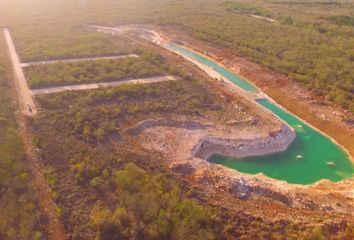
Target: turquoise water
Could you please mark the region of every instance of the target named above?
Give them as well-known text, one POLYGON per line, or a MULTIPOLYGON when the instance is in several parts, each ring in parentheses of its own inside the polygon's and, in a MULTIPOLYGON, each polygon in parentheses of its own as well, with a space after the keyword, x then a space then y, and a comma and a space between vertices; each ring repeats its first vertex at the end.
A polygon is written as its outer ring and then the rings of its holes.
MULTIPOLYGON (((209 161, 229 167, 243 172, 252 174, 263 173, 269 177, 286 181, 290 183, 306 184, 310 184, 322 179, 327 179, 336 182, 354 175, 354 166, 350 160, 348 155, 344 150, 334 143, 327 137, 322 134, 299 119, 281 109, 281 108, 267 100, 260 100, 258 103, 271 111, 294 128, 296 132, 296 138, 286 151, 281 153, 257 157, 251 157, 236 159, 218 155, 214 155, 209 158, 209 161), (334 162, 330 166, 328 162, 334 162), (297 158, 301 155, 302 159, 297 158)), ((169 44, 165 47, 176 51, 214 69, 221 74, 242 88, 247 91, 255 91, 255 87, 223 67, 217 64, 211 60, 182 47, 173 44, 169 44)))
POLYGON ((255 91, 256 87, 250 83, 236 75, 227 69, 203 56, 195 53, 185 48, 179 46, 175 44, 169 43, 170 44, 166 44, 163 46, 173 51, 177 51, 185 56, 192 58, 192 59, 204 64, 205 65, 212 68, 217 72, 226 78, 246 91, 255 91))

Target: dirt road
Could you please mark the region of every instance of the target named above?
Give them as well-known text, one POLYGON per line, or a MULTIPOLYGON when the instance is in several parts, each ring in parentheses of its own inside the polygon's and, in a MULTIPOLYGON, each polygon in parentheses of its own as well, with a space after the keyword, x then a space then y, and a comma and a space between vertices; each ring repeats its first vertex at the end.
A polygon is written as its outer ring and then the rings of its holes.
POLYGON ((41 171, 42 167, 38 160, 37 152, 36 151, 32 144, 33 137, 28 129, 27 124, 27 119, 22 115, 18 115, 18 121, 20 125, 20 131, 23 141, 26 152, 26 159, 30 162, 32 171, 37 189, 38 198, 40 207, 42 211, 46 216, 48 220, 47 226, 48 236, 50 240, 65 240, 66 236, 63 224, 61 223, 57 213, 57 207, 52 198, 50 186, 48 184, 41 171))
POLYGON ((28 116, 32 116, 37 114, 37 109, 34 102, 32 95, 25 78, 24 73, 19 60, 9 29, 4 29, 4 33, 10 56, 13 68, 16 88, 17 93, 19 101, 20 109, 24 114, 28 116))
POLYGON ((264 16, 250 14, 249 16, 248 14, 248 16, 259 19, 263 19, 269 22, 275 23, 279 22, 278 21, 268 17, 262 17, 264 16))
POLYGON ((78 91, 82 90, 95 89, 103 87, 115 86, 127 84, 143 84, 160 82, 167 81, 171 81, 178 80, 172 76, 168 75, 166 76, 152 77, 148 78, 134 79, 125 80, 110 82, 95 83, 89 84, 68 85, 64 86, 52 87, 39 89, 35 90, 31 90, 31 91, 33 95, 42 94, 48 94, 66 91, 78 91))
POLYGON ((156 44, 161 46, 162 44, 166 42, 156 31, 149 29, 142 28, 138 27, 136 27, 133 25, 121 26, 115 27, 111 27, 92 25, 87 25, 94 28, 100 32, 114 34, 112 35, 119 34, 123 34, 130 31, 139 31, 140 33, 140 37, 144 39, 152 42, 156 44), (152 36, 146 36, 146 34, 150 34, 152 36))
POLYGON ((87 61, 104 60, 108 60, 112 59, 112 60, 116 59, 133 58, 138 58, 139 56, 135 54, 130 54, 126 55, 109 56, 103 57, 88 57, 82 58, 64 59, 53 60, 43 61, 32 62, 20 63, 21 67, 26 67, 38 65, 47 64, 52 64, 64 62, 67 63, 78 62, 87 61))
POLYGON ((8 29, 4 29, 4 34, 7 46, 8 46, 10 59, 13 66, 14 76, 14 80, 16 88, 17 96, 21 113, 16 115, 19 128, 23 142, 23 145, 26 152, 26 159, 29 161, 37 189, 38 199, 39 205, 42 211, 46 216, 48 220, 46 225, 49 239, 52 240, 65 240, 66 238, 64 227, 61 223, 58 217, 55 203, 52 200, 50 187, 41 172, 41 167, 36 150, 32 144, 33 137, 28 128, 28 118, 25 116, 31 116, 37 113, 32 97, 31 91, 29 89, 22 70, 10 33, 8 29), (29 105, 31 109, 31 112, 28 107, 29 105))

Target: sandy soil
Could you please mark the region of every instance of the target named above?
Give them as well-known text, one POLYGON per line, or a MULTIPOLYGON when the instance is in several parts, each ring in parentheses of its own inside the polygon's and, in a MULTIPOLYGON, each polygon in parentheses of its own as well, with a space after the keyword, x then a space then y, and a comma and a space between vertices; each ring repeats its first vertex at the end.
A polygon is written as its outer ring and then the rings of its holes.
POLYGON ((21 67, 26 67, 38 65, 48 64, 65 63, 69 63, 86 61, 105 60, 115 59, 134 58, 138 58, 139 56, 135 54, 130 54, 126 55, 109 56, 101 57, 90 57, 82 58, 66 59, 54 60, 44 61, 40 61, 32 62, 20 63, 21 67))
POLYGON ((257 15, 250 14, 249 16, 248 14, 248 16, 259 19, 264 19, 265 20, 273 23, 278 22, 278 21, 271 18, 261 16, 257 15))
POLYGON ((20 64, 19 58, 16 51, 9 29, 4 29, 4 31, 5 37, 13 67, 15 83, 16 88, 20 107, 21 110, 25 115, 32 116, 37 114, 37 110, 36 106, 32 97, 32 95, 25 78, 23 70, 20 64))
POLYGON ((44 94, 48 94, 66 91, 78 91, 92 89, 96 89, 104 87, 116 86, 128 84, 144 84, 161 82, 168 81, 173 81, 178 80, 174 77, 169 75, 167 76, 152 77, 148 78, 134 79, 124 80, 109 82, 96 83, 88 84, 67 85, 65 86, 51 87, 38 89, 30 90, 33 95, 44 94))

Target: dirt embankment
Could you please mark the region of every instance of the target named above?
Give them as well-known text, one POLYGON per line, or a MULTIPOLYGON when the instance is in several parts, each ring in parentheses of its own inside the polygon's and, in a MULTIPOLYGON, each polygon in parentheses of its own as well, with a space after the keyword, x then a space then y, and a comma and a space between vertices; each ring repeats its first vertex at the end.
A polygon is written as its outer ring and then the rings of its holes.
POLYGON ((192 154, 196 157, 203 159, 207 159, 213 154, 218 154, 227 156, 240 158, 244 157, 253 156, 260 156, 285 151, 296 136, 295 132, 288 127, 285 123, 280 130, 276 132, 271 133, 265 138, 257 138, 250 140, 237 139, 231 140, 229 139, 215 138, 212 136, 207 136, 199 140, 198 144, 194 148, 192 154))
POLYGON ((260 136, 252 138, 252 134, 248 135, 248 139, 242 139, 240 133, 230 134, 230 129, 227 133, 222 129, 217 129, 213 124, 203 123, 196 121, 181 121, 166 119, 149 119, 139 123, 134 127, 128 129, 127 132, 134 135, 138 135, 147 130, 154 131, 154 128, 160 127, 171 128, 177 128, 190 131, 191 136, 195 135, 198 137, 191 137, 190 140, 189 148, 184 149, 180 149, 177 151, 184 151, 186 155, 191 155, 187 158, 195 157, 206 160, 213 154, 215 153, 232 157, 239 157, 256 156, 285 151, 296 136, 295 132, 283 123, 277 130, 269 133, 261 137, 260 136))
POLYGON ((262 67, 255 63, 245 58, 231 54, 228 50, 193 38, 188 36, 185 31, 174 28, 164 28, 153 26, 148 26, 159 32, 163 38, 186 46, 204 54, 218 61, 242 77, 257 85, 260 89, 288 110, 308 122, 333 138, 346 148, 353 157, 354 153, 354 144, 353 140, 354 134, 354 115, 338 106, 335 105, 315 93, 310 91, 283 75, 262 67))

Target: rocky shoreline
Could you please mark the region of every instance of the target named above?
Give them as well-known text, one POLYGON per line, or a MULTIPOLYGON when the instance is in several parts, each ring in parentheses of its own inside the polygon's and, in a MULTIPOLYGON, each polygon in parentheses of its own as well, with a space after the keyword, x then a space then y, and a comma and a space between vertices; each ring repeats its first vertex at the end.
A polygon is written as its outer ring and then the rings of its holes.
POLYGON ((252 156, 257 156, 266 155, 279 152, 285 151, 295 138, 296 136, 295 132, 287 126, 288 125, 283 124, 280 130, 274 133, 270 133, 268 137, 264 138, 258 138, 250 140, 238 139, 227 139, 217 138, 209 135, 200 139, 197 145, 193 148, 192 152, 192 156, 206 160, 213 154, 218 154, 230 157, 234 157, 238 158, 252 156))

